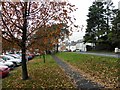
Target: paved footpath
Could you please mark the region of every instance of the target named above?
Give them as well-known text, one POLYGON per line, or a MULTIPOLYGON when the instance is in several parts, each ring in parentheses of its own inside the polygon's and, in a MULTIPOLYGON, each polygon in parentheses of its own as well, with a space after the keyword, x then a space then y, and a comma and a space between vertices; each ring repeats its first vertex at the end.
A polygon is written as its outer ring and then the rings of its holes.
POLYGON ((65 73, 73 80, 75 81, 76 85, 78 90, 102 90, 103 88, 104 87, 96 83, 90 82, 92 81, 86 80, 87 79, 83 78, 82 74, 81 76, 80 73, 74 70, 67 64, 57 57, 58 56, 52 55, 53 58, 59 66, 63 69, 64 69, 65 73))

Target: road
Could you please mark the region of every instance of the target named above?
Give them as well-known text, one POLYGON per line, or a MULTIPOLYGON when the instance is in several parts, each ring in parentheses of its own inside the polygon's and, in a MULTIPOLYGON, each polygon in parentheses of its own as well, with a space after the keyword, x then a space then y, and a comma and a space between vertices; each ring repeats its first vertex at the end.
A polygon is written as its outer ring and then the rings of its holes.
POLYGON ((119 55, 117 54, 103 53, 99 53, 87 52, 80 52, 80 54, 88 54, 100 56, 112 57, 117 58, 119 57, 120 59, 120 53, 119 55))

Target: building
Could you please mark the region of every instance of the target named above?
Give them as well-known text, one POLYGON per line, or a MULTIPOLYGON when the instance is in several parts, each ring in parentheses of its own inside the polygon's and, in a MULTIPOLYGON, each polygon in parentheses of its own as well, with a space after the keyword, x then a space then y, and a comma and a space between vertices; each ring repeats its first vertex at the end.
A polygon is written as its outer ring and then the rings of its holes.
POLYGON ((85 51, 86 53, 87 49, 87 46, 93 47, 93 44, 91 43, 86 43, 82 42, 85 40, 81 39, 75 42, 75 41, 68 42, 70 43, 63 42, 60 44, 59 51, 68 51, 66 50, 73 51, 77 51, 75 50, 80 51, 85 51))

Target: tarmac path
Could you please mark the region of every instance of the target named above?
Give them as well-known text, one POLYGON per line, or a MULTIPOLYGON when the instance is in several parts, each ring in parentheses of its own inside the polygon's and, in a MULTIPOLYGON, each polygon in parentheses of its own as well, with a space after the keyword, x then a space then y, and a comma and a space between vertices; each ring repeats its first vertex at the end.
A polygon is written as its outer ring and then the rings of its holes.
POLYGON ((77 90, 99 90, 103 89, 103 86, 100 85, 91 81, 87 80, 78 72, 72 69, 68 64, 64 62, 56 56, 54 55, 52 55, 53 58, 56 62, 65 72, 72 80, 74 80, 77 87, 77 90))

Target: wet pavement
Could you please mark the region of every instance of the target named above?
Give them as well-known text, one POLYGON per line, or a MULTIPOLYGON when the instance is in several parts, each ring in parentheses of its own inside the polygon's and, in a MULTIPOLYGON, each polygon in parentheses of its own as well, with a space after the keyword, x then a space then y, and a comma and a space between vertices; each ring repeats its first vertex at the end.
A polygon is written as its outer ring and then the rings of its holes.
POLYGON ((80 73, 74 70, 67 64, 57 57, 58 56, 52 55, 53 58, 56 62, 65 72, 75 83, 77 87, 78 90, 102 90, 104 87, 101 85, 97 83, 95 83, 91 81, 87 80, 81 75, 80 74, 80 73))

